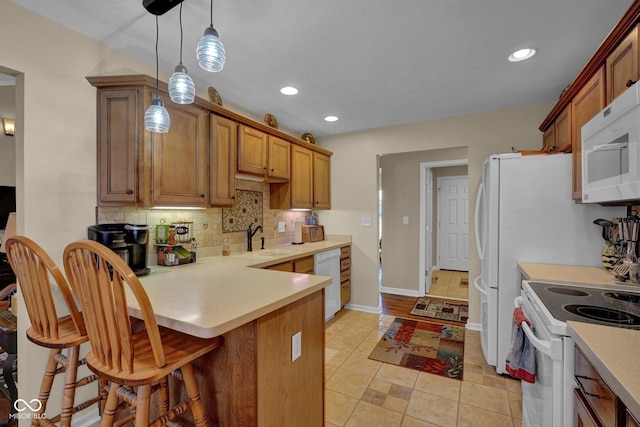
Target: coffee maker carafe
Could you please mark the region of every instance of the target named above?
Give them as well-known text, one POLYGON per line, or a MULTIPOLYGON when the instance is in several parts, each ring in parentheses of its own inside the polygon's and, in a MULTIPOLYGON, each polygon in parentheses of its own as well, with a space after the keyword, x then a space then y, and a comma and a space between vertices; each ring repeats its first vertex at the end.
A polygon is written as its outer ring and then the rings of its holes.
POLYGON ((88 226, 88 238, 98 242, 108 247, 125 261, 137 276, 141 276, 149 274, 150 270, 147 266, 147 256, 148 235, 150 228, 148 225, 138 224, 100 224, 88 226))

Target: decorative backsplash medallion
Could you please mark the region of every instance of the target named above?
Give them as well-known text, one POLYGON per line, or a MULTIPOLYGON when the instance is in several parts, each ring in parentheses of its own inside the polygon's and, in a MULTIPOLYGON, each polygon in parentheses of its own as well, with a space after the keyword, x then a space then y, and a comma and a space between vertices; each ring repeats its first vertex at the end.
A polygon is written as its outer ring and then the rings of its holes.
POLYGON ((263 223, 263 192, 236 189, 236 207, 232 208, 222 208, 222 229, 223 233, 245 231, 252 222, 254 228, 263 223))

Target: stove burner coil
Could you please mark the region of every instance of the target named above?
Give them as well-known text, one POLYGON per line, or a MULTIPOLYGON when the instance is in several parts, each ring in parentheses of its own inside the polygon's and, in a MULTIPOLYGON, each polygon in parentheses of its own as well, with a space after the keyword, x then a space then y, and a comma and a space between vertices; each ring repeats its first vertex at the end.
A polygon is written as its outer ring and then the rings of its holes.
POLYGON ((602 307, 587 305, 580 305, 573 304, 569 305, 565 305, 564 309, 569 312, 583 317, 611 324, 635 326, 640 325, 640 316, 618 310, 614 310, 602 307))

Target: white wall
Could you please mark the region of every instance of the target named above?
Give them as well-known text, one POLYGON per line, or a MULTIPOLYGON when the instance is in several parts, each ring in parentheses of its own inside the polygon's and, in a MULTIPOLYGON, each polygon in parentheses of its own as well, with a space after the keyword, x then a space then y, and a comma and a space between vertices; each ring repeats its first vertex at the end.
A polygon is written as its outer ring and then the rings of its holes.
MULTIPOLYGON (((474 201, 481 178, 482 161, 491 154, 510 151, 513 146, 519 149, 538 149, 541 145, 541 134, 538 127, 554 104, 542 104, 524 107, 389 127, 319 139, 318 144, 333 152, 331 176, 332 182, 332 211, 320 212, 320 220, 331 233, 342 234, 352 234, 352 297, 351 304, 355 307, 373 310, 379 309, 377 236, 378 225, 376 220, 373 227, 361 227, 360 222, 362 215, 377 219, 377 172, 376 159, 378 155, 467 146, 469 182, 471 190, 470 199, 474 201)), ((474 287, 469 288, 470 322, 479 323, 479 296, 474 287)), ((480 267, 475 250, 470 249, 470 280, 479 274, 480 267)), ((472 237, 470 246, 476 247, 472 237)), ((408 264, 407 269, 418 267, 408 264)), ((469 233, 473 235, 473 226, 469 233)))

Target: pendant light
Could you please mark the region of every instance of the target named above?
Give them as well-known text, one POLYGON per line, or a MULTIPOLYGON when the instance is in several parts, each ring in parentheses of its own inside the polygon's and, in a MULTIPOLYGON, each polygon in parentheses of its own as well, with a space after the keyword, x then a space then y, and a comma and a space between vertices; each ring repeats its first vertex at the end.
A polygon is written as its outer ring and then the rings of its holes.
POLYGON ((183 35, 182 18, 182 3, 180 3, 180 10, 179 14, 180 18, 180 63, 175 67, 175 71, 169 79, 168 86, 169 96, 174 103, 181 104, 190 104, 194 102, 195 98, 195 86, 185 67, 182 62, 183 35))
POLYGON ((220 40, 217 32, 213 26, 213 0, 211 0, 211 22, 209 27, 205 29, 204 34, 198 43, 196 52, 198 61, 200 67, 207 71, 213 72, 217 72, 222 70, 226 59, 224 47, 220 40))
POLYGON ((156 62, 156 96, 152 99, 151 104, 146 111, 144 117, 145 129, 146 129, 152 132, 161 133, 168 133, 170 126, 170 118, 168 113, 164 106, 162 101, 159 96, 159 73, 158 50, 159 29, 158 26, 158 16, 156 16, 156 44, 155 48, 156 62))

